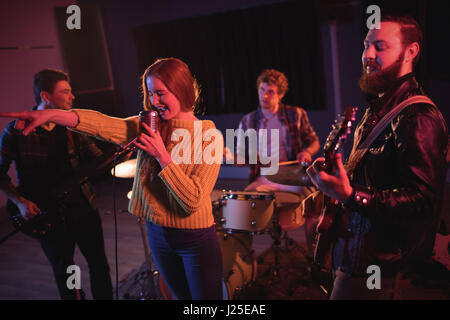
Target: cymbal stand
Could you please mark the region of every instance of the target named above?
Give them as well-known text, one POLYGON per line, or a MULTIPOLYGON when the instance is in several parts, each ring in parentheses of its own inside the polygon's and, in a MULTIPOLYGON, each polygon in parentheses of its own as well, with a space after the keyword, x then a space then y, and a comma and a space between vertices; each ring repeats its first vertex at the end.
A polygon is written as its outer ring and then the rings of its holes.
MULTIPOLYGON (((274 279, 278 279, 279 272, 282 268, 280 262, 280 257, 281 253, 290 251, 294 247, 298 249, 306 257, 306 253, 303 247, 301 247, 298 243, 288 236, 287 231, 283 231, 283 230, 279 222, 279 212, 275 203, 274 213, 274 217, 272 223, 272 227, 266 231, 272 237, 273 241, 271 248, 271 252, 273 252, 274 256, 274 263, 268 271, 274 279), (284 246, 282 246, 282 242, 284 242, 284 246)), ((257 262, 262 263, 264 257, 259 257, 257 262)))

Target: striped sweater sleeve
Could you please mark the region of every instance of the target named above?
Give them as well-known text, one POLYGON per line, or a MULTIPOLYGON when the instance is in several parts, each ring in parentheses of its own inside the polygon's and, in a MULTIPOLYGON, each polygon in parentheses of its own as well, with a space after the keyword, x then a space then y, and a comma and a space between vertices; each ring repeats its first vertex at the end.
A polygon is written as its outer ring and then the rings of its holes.
POLYGON ((83 109, 72 109, 78 115, 79 121, 78 125, 71 130, 90 135, 105 141, 117 144, 124 144, 132 140, 138 135, 139 121, 138 116, 123 118, 112 117, 93 110, 83 109))

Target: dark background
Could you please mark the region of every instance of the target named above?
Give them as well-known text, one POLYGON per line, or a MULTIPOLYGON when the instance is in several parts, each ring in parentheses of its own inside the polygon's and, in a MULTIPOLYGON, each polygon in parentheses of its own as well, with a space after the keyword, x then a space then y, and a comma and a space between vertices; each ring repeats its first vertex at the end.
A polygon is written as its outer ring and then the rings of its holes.
POLYGON ((72 76, 74 89, 88 92, 78 96, 77 104, 81 106, 97 105, 99 110, 118 116, 136 114, 141 108, 140 76, 148 65, 162 57, 178 57, 186 62, 202 87, 201 105, 205 118, 211 118, 220 129, 235 128, 241 115, 257 108, 256 78, 265 68, 275 68, 285 73, 289 80, 289 90, 283 101, 288 104, 299 105, 311 112, 311 118, 317 128, 322 142, 326 137, 330 122, 347 104, 358 105, 363 109, 365 101, 357 86, 361 68, 360 58, 363 40, 367 32, 366 20, 369 16, 365 10, 369 5, 378 4, 383 13, 408 13, 417 19, 423 27, 425 39, 422 57, 416 71, 418 79, 425 89, 438 104, 447 120, 448 91, 441 88, 450 84, 450 67, 445 58, 444 30, 450 30, 449 7, 448 2, 415 0, 409 1, 334 1, 328 0, 306 1, 191 1, 187 5, 182 1, 121 1, 92 0, 79 2, 84 17, 82 31, 72 31, 64 27, 67 15, 62 8, 55 12, 59 19, 57 28, 62 46, 64 61, 72 76), (330 47, 330 25, 336 26, 336 47, 330 47), (110 86, 115 89, 96 92, 94 90, 110 86), (338 65, 327 65, 334 58, 338 59, 338 65), (106 62, 110 64, 111 76, 107 72, 106 62), (316 118, 314 111, 321 115, 316 118))
MULTIPOLYGON (((191 0, 154 0, 150 1, 84 0, 75 1, 61 0, 29 0, 3 6, 0 15, 7 19, 7 10, 14 10, 13 17, 9 17, 9 24, 2 27, 0 43, 2 70, 8 71, 0 76, 1 85, 25 94, 29 105, 19 104, 18 94, 3 97, 2 110, 9 111, 29 108, 31 77, 26 78, 8 69, 11 55, 21 52, 20 41, 42 44, 29 52, 32 59, 26 69, 29 75, 45 67, 61 68, 69 72, 76 95, 75 106, 92 108, 114 116, 136 115, 142 109, 141 76, 147 66, 157 58, 175 56, 186 62, 202 87, 201 106, 205 113, 200 118, 213 120, 221 131, 236 128, 241 117, 257 107, 256 77, 266 68, 275 68, 285 73, 289 80, 289 90, 284 99, 285 103, 305 108, 322 145, 337 114, 350 105, 359 106, 358 118, 365 108, 365 100, 357 84, 361 71, 362 42, 367 32, 366 21, 369 16, 365 8, 376 3, 382 10, 382 14, 399 12, 411 14, 423 27, 425 38, 421 59, 417 68, 417 78, 431 98, 437 103, 448 123, 450 96, 450 65, 447 61, 446 40, 450 25, 450 7, 448 1, 424 0, 395 1, 337 0, 295 1, 275 0, 191 0), (81 7, 81 30, 66 29, 67 5, 75 3, 81 7), (51 51, 57 59, 39 59, 38 52, 51 51), (49 37, 54 32, 56 41, 49 37)), ((17 58, 16 65, 25 64, 25 59, 17 58)))

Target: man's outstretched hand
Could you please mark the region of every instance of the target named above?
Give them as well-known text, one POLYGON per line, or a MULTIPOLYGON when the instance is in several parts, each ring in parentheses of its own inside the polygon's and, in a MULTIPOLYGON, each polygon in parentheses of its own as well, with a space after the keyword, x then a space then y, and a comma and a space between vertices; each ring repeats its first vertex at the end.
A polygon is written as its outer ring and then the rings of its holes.
POLYGON ((75 127, 78 123, 78 117, 76 113, 69 111, 53 109, 47 109, 45 110, 28 111, 16 112, 1 112, 0 117, 4 117, 13 118, 17 119, 15 126, 16 129, 21 131, 26 136, 31 132, 32 132, 38 127, 47 123, 53 122, 60 125, 71 127, 75 127))

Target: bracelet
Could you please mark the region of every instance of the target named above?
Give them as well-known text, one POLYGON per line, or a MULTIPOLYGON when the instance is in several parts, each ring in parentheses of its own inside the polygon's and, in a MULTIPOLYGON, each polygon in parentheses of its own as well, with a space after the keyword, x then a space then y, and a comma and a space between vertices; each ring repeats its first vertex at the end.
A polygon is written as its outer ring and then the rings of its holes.
POLYGON ((353 186, 353 190, 352 194, 348 200, 343 205, 349 208, 357 208, 366 207, 370 204, 373 197, 372 191, 369 187, 353 186))

